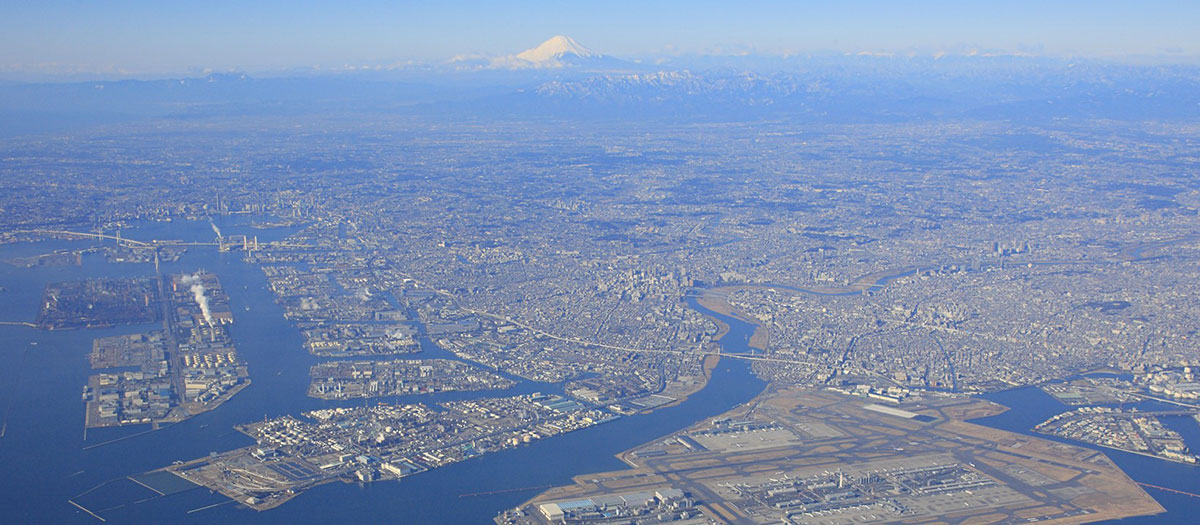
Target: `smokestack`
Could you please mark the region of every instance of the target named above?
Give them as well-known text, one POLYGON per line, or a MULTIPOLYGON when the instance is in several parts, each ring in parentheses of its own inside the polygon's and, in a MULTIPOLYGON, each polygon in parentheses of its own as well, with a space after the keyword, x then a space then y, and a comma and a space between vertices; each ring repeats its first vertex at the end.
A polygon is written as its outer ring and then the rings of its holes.
POLYGON ((209 222, 210 220, 210 226, 211 228, 218 238, 218 239, 222 239, 223 237, 221 230, 215 224, 210 217, 209 222))
POLYGON ((194 298, 197 303, 206 322, 212 327, 213 325, 213 320, 209 304, 208 299, 205 295, 206 290, 199 276, 201 274, 197 273, 192 275, 184 275, 181 281, 185 284, 190 286, 190 290, 193 294, 194 298))

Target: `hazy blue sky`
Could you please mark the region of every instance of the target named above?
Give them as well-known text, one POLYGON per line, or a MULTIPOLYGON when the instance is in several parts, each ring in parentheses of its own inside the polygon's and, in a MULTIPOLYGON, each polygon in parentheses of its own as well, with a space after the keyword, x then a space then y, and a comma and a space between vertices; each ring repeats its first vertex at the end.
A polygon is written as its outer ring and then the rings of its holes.
POLYGON ((723 53, 749 51, 775 54, 821 52, 963 52, 973 49, 1048 55, 1117 58, 1160 56, 1193 62, 1200 56, 1200 1, 1050 1, 1018 0, 989 2, 953 1, 865 1, 791 2, 626 1, 584 2, 564 1, 392 2, 361 0, 314 2, 302 0, 179 1, 165 0, 11 0, 0 6, 0 72, 109 72, 121 70, 139 74, 195 71, 204 68, 262 71, 296 67, 377 64, 408 60, 434 61, 469 53, 496 55, 514 53, 556 34, 566 34, 598 52, 626 57, 682 53, 723 53))

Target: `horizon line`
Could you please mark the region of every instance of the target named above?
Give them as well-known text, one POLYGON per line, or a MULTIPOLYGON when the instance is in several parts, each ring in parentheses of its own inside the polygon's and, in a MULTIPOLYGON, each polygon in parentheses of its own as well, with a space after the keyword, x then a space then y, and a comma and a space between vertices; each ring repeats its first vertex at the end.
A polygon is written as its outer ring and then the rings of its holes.
MULTIPOLYGON (((194 79, 219 74, 240 74, 258 78, 287 78, 295 76, 317 76, 375 72, 424 73, 435 75, 515 71, 508 68, 477 67, 468 69, 440 69, 468 59, 498 59, 517 55, 494 55, 460 54, 448 58, 425 60, 414 59, 380 60, 334 66, 321 64, 287 66, 239 65, 213 66, 191 66, 160 68, 127 68, 116 66, 93 68, 61 66, 51 63, 27 68, 22 64, 0 65, 0 82, 22 84, 100 82, 126 80, 145 81, 194 79)), ((760 59, 784 62, 819 59, 884 59, 907 60, 926 59, 934 62, 957 59, 1012 59, 1036 61, 1146 67, 1200 67, 1200 55, 1185 55, 1181 54, 1077 55, 1040 54, 1018 51, 982 50, 971 49, 967 51, 847 51, 825 50, 773 52, 739 52, 717 53, 687 52, 621 56, 596 53, 602 56, 624 60, 633 65, 669 69, 673 60, 719 60, 760 59)), ((527 71, 546 71, 533 69, 527 71)))

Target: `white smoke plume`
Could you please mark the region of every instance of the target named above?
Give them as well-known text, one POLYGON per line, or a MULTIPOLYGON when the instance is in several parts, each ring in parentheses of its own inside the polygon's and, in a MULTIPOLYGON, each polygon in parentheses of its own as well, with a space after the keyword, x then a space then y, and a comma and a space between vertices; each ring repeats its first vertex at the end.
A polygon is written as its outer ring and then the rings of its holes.
POLYGON ((211 217, 209 220, 211 228, 214 232, 218 238, 223 238, 222 232, 212 220, 211 217))
POLYGON ((199 306, 206 322, 213 327, 213 321, 207 297, 205 295, 206 289, 198 274, 184 275, 180 282, 190 286, 190 291, 193 293, 195 300, 199 306))

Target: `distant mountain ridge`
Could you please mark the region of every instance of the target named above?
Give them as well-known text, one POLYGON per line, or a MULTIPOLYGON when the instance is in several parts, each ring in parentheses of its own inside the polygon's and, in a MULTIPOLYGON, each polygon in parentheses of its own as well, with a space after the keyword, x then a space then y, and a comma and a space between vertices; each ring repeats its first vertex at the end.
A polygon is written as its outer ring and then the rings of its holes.
POLYGON ((546 116, 615 119, 660 116, 677 120, 787 118, 834 122, 858 122, 953 118, 998 119, 1094 118, 1129 119, 1200 119, 1200 66, 1143 66, 1019 57, 894 57, 852 56, 724 58, 705 67, 689 69, 685 59, 647 65, 620 60, 593 51, 561 34, 518 54, 495 58, 463 58, 440 67, 356 69, 327 73, 299 71, 289 76, 261 78, 240 73, 218 73, 196 78, 59 83, 0 83, 0 136, 149 118, 202 118, 207 116, 294 115, 327 112, 390 112, 445 118, 525 118, 546 116))

